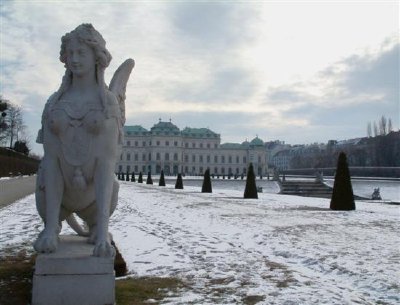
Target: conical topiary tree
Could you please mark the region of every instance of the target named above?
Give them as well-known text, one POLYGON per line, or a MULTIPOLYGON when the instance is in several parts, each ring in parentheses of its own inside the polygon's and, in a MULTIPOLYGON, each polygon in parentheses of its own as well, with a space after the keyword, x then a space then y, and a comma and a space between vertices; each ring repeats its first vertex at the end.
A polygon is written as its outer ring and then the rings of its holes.
POLYGON ((143 183, 143 181, 142 172, 139 172, 138 183, 143 183))
POLYGON ((202 187, 202 193, 212 193, 212 187, 210 174, 210 170, 208 168, 205 172, 202 187))
POLYGON ((151 177, 151 173, 149 170, 148 174, 146 184, 151 184, 152 186, 153 182, 151 177))
POLYGON ((166 186, 165 181, 164 172, 162 169, 161 171, 159 183, 159 186, 166 186))
POLYGON ((249 198, 258 199, 258 195, 257 190, 255 176, 253 166, 251 162, 250 164, 247 172, 247 176, 245 189, 244 194, 244 198, 249 198))
POLYGON ((130 179, 129 175, 129 171, 127 171, 126 174, 126 180, 124 181, 129 181, 130 179))
POLYGON ((132 172, 131 177, 131 182, 135 182, 135 174, 136 173, 132 172))
POLYGON ((121 180, 121 172, 118 172, 117 175, 117 179, 120 180, 121 180))
POLYGON ((177 176, 176 184, 175 185, 175 189, 183 189, 183 182, 181 173, 180 172, 177 176))
POLYGON ((125 179, 125 175, 122 171, 121 176, 121 180, 124 181, 125 179))
POLYGON ((339 155, 335 177, 332 196, 330 204, 330 209, 335 210, 355 210, 355 205, 354 198, 351 181, 346 155, 343 151, 339 155))

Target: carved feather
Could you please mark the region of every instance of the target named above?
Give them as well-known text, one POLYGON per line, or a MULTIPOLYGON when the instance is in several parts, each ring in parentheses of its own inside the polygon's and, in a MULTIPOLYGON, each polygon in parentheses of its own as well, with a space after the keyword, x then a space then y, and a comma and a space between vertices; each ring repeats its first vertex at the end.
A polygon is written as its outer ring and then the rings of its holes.
POLYGON ((109 90, 115 94, 118 100, 121 112, 123 125, 125 122, 125 104, 126 94, 125 96, 127 82, 128 82, 131 72, 135 64, 134 60, 129 58, 123 63, 119 67, 115 72, 113 77, 110 83, 109 90))

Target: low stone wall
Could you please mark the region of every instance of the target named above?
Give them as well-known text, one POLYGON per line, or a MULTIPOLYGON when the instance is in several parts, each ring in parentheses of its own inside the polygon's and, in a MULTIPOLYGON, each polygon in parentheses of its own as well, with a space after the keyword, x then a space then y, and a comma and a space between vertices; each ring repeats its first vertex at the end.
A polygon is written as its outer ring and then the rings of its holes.
POLYGON ((36 175, 32 176, 24 177, 17 177, 8 179, 4 179, 0 180, 0 208, 6 206, 11 203, 32 193, 35 191, 36 179, 36 175))

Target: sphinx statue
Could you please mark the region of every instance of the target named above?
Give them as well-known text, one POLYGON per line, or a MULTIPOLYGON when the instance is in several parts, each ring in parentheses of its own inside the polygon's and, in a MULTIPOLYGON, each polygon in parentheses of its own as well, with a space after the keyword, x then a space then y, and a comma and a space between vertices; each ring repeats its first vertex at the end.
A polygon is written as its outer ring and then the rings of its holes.
POLYGON ((89 237, 87 241, 94 244, 93 256, 108 257, 115 255, 115 250, 111 244, 111 237, 108 230, 110 216, 117 206, 119 185, 114 173, 115 166, 123 139, 123 126, 125 122, 125 97, 126 85, 135 62, 131 59, 126 60, 116 71, 108 88, 104 80, 104 72, 112 58, 106 47, 106 42, 98 31, 90 24, 81 24, 77 28, 63 36, 61 42, 60 61, 65 64, 66 71, 59 89, 47 101, 42 116, 42 127, 39 131, 37 141, 43 144, 44 154, 38 173, 36 188, 36 201, 37 209, 45 225, 34 244, 35 250, 41 253, 51 253, 57 250, 59 234, 61 230, 61 224, 64 219, 80 235, 89 237), (83 220, 83 226, 77 221, 76 216, 83 220))

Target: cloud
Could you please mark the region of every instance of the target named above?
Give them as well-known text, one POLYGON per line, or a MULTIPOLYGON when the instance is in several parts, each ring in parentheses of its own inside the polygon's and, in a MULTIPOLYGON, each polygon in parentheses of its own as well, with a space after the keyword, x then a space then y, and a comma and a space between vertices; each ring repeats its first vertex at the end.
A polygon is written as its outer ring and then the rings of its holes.
POLYGON ((256 6, 247 6, 239 3, 217 2, 193 2, 191 3, 178 3, 171 8, 172 21, 181 37, 180 38, 187 42, 190 47, 196 50, 200 49, 201 51, 208 50, 208 52, 232 50, 254 38, 249 30, 249 21, 257 17, 257 13, 256 6))
POLYGON ((344 88, 345 88, 349 95, 372 94, 378 94, 382 96, 382 101, 386 100, 387 102, 394 103, 398 102, 400 94, 399 90, 400 78, 400 44, 396 43, 390 48, 374 55, 358 56, 353 56, 343 61, 343 64, 347 66, 347 71, 340 76, 339 77, 339 85, 344 88))
MULTIPOLYGON (((399 109, 400 105, 399 84, 399 68, 400 63, 399 44, 395 43, 388 47, 381 49, 378 53, 350 56, 328 67, 319 73, 313 81, 298 83, 270 89, 267 94, 264 105, 275 105, 281 109, 280 115, 282 119, 289 120, 300 117, 306 121, 305 125, 316 130, 324 130, 324 136, 331 135, 332 138, 341 138, 340 134, 351 134, 359 136, 365 136, 367 122, 376 120, 382 115, 391 118, 395 126, 399 126, 399 109), (315 86, 321 86, 315 90, 315 86)), ((315 139, 321 138, 316 135, 315 139)), ((312 131, 315 135, 319 133, 312 131)), ((307 128, 302 131, 306 132, 307 128)))
MULTIPOLYGON (((398 112, 398 71, 398 46, 390 40, 378 50, 360 53, 361 49, 371 46, 391 32, 391 22, 386 21, 372 25, 375 32, 366 34, 371 23, 370 16, 375 16, 378 4, 357 16, 358 23, 354 29, 348 21, 338 25, 332 22, 343 9, 340 5, 328 6, 318 5, 310 7, 300 4, 290 13, 286 4, 253 3, 217 1, 211 2, 156 2, 98 1, 64 2, 6 1, 0 8, 2 21, 0 74, 1 94, 23 107, 34 139, 45 101, 59 86, 65 69, 58 59, 61 36, 83 22, 90 22, 102 34, 113 57, 105 76, 108 82, 117 68, 128 57, 135 58, 136 64, 127 87, 127 124, 153 125, 160 116, 164 119, 170 116, 184 125, 196 127, 211 127, 229 141, 240 141, 257 133, 268 138, 315 140, 322 139, 324 134, 341 139, 350 134, 364 134, 364 121, 372 120, 381 115, 392 116, 394 126, 399 125, 392 114, 398 112), (315 26, 314 16, 318 16, 320 27, 315 26), (357 115, 357 123, 347 112, 357 115), (306 133, 301 138, 296 132, 306 133), (361 125, 358 130, 351 125, 361 125), (344 132, 342 126, 350 126, 344 132), (335 126, 334 114, 338 115, 335 126), (370 43, 371 34, 375 39, 370 43), (329 22, 324 23, 328 15, 329 22)), ((356 6, 346 6, 346 20, 353 20, 356 6)), ((390 8, 379 10, 380 21, 390 8)))

